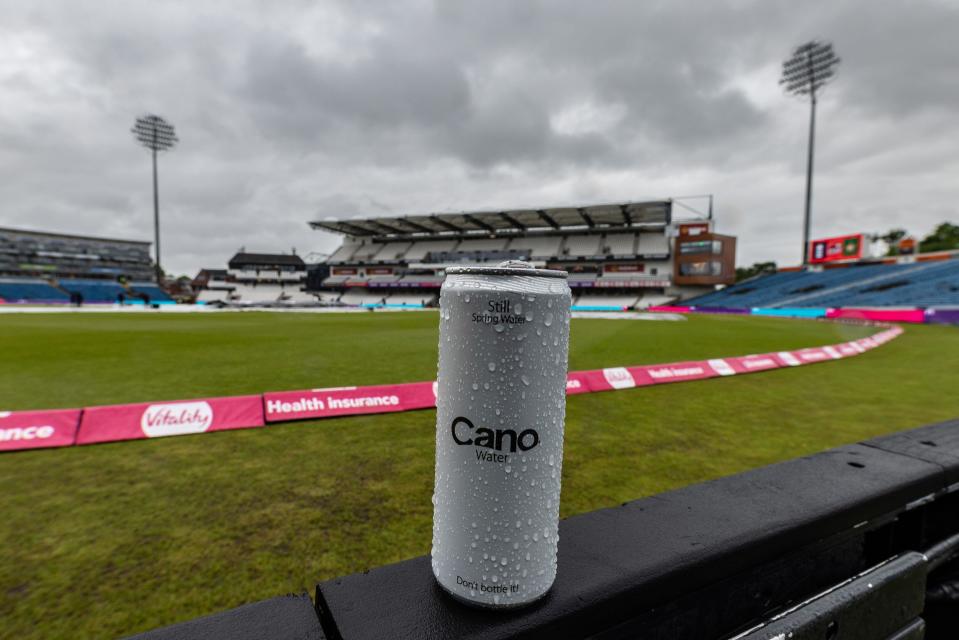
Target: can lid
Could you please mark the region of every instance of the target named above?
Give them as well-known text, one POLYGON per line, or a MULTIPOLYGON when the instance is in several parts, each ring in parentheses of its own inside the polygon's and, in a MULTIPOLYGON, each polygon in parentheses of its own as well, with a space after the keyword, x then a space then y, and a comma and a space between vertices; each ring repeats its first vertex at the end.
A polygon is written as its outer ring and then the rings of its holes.
POLYGON ((447 267, 445 270, 447 274, 499 275, 546 277, 567 279, 568 275, 567 271, 536 268, 527 262, 518 260, 506 260, 495 266, 477 266, 447 267))

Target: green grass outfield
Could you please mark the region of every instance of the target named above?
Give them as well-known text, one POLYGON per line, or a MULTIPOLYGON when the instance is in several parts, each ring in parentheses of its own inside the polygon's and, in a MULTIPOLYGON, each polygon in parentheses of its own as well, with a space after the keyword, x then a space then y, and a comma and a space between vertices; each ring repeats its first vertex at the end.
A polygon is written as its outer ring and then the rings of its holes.
MULTIPOLYGON (((260 429, 0 455, 0 638, 99 638, 120 636, 284 593, 307 590, 320 580, 429 552, 430 541, 434 411, 287 424, 260 429)), ((910 325, 903 336, 864 355, 839 361, 744 376, 571 397, 568 404, 562 514, 575 514, 888 432, 959 416, 959 328, 910 325)), ((429 380, 435 376, 437 316, 433 313, 319 314, 0 315, 0 409, 30 409, 238 394, 287 389, 429 380)), ((729 356, 834 343, 864 336, 876 329, 811 321, 719 316, 690 318, 686 323, 576 319, 572 324, 570 368, 579 369, 729 356)))

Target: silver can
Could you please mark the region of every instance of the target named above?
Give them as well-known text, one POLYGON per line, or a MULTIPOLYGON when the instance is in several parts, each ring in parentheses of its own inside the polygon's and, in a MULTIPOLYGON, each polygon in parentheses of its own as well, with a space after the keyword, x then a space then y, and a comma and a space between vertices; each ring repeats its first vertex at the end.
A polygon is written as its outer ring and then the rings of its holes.
POLYGON ((571 295, 566 272, 533 268, 526 262, 508 261, 496 267, 450 267, 441 289, 432 568, 439 585, 457 599, 481 607, 506 608, 529 604, 544 595, 555 581, 556 568, 571 295))

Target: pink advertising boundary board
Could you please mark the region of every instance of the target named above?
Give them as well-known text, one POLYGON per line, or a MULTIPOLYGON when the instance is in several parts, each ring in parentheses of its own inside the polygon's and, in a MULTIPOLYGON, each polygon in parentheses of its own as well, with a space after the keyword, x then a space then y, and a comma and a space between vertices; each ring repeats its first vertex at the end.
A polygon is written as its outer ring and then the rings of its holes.
POLYGON ((270 392, 263 395, 264 413, 267 423, 296 420, 324 418, 348 415, 359 415, 406 411, 434 407, 436 402, 433 382, 416 382, 390 385, 331 388, 296 391, 270 392))
MULTIPOLYGON (((259 427, 285 422, 351 415, 366 415, 432 408, 436 403, 436 382, 414 382, 388 385, 345 387, 276 392, 254 395, 90 407, 80 410, 0 412, 0 451, 89 444, 259 427)), ((869 337, 845 343, 796 350, 694 361, 610 368, 569 372, 567 380, 567 395, 617 390, 746 374, 831 361, 858 355, 882 345, 900 335, 903 329, 892 325, 869 337)))
POLYGON ((115 441, 161 437, 264 426, 262 397, 258 395, 205 398, 187 400, 91 407, 84 410, 75 444, 81 445, 115 441))
POLYGON ((81 409, 66 409, 64 410, 13 411, 0 411, 0 451, 5 451, 72 446, 75 442, 81 414, 81 409))

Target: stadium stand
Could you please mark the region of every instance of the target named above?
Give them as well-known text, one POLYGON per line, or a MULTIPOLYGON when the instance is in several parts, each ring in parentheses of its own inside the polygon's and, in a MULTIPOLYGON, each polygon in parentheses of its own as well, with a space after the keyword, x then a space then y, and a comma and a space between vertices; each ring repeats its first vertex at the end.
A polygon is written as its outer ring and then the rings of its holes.
POLYGON ((531 259, 544 259, 556 256, 561 255, 560 249, 563 238, 560 236, 533 236, 530 237, 512 239, 508 248, 511 250, 528 253, 531 259))
POLYGON ((217 302, 226 302, 235 286, 228 282, 228 273, 226 269, 201 269, 192 281, 192 288, 197 293, 195 302, 202 304, 217 302))
POLYGON ((505 249, 508 239, 500 238, 487 238, 483 239, 463 239, 456 248, 456 252, 471 252, 500 251, 505 249))
POLYGON ((573 235, 565 238, 565 249, 563 254, 572 257, 583 257, 598 256, 600 253, 600 244, 602 237, 595 235, 573 235))
POLYGON ((121 276, 131 280, 147 281, 154 279, 154 269, 149 253, 150 243, 146 242, 0 228, 0 276, 52 278, 99 278, 115 280, 121 276))
POLYGON ((648 308, 668 304, 672 299, 667 296, 658 295, 654 293, 647 294, 644 294, 641 299, 637 303, 637 307, 642 308, 648 308))
POLYGON ((345 244, 340 247, 330 256, 329 260, 332 262, 343 262, 349 260, 352 256, 356 248, 356 246, 345 244))
POLYGON ((230 294, 230 290, 214 289, 204 290, 199 291, 196 298, 196 302, 202 304, 220 302, 227 302, 230 294))
POLYGON ((394 243, 386 243, 371 257, 375 261, 390 261, 400 259, 408 249, 412 246, 412 242, 396 242, 394 243))
POLYGON ((42 280, 20 279, 0 279, 0 301, 8 303, 61 303, 69 301, 69 295, 63 291, 54 287, 42 280))
POLYGON ((853 263, 847 266, 820 270, 784 271, 747 280, 722 290, 688 300, 688 304, 702 306, 735 308, 778 307, 879 307, 902 306, 925 307, 959 305, 959 258, 943 260, 893 263, 853 263))
POLYGON ((638 237, 638 243, 637 254, 644 256, 664 256, 669 254, 669 245, 667 239, 658 234, 642 233, 638 237))
POLYGON ((130 290, 135 295, 142 294, 148 297, 151 303, 169 304, 175 302, 166 292, 159 288, 156 284, 147 282, 135 282, 130 284, 130 290))
POLYGON ((730 284, 734 279, 735 238, 711 233, 712 219, 673 221, 672 200, 555 208, 416 215, 342 220, 328 219, 309 223, 313 228, 343 235, 342 244, 325 261, 330 273, 315 291, 337 296, 340 303, 356 305, 390 304, 391 300, 418 301, 427 306, 436 305, 447 265, 492 264, 511 259, 528 260, 536 266, 569 271, 573 292, 586 306, 618 309, 679 300, 711 291, 716 284, 730 284), (686 246, 688 225, 697 227, 697 243, 720 247, 723 251, 699 256, 673 250, 673 245, 686 246))
POLYGON ((368 293, 364 290, 360 289, 349 289, 340 296, 339 301, 345 304, 357 306, 362 306, 378 304, 385 304, 386 295, 382 294, 374 294, 368 293))
POLYGON ((585 294, 577 297, 574 303, 575 306, 584 307, 609 308, 631 308, 635 306, 638 300, 639 296, 635 295, 611 295, 585 294))
MULTIPOLYGON (((457 244, 457 240, 442 240, 438 241, 420 241, 414 242, 403 257, 397 259, 403 259, 408 262, 418 261, 422 260, 430 253, 438 253, 452 250, 457 244)), ((339 262, 343 262, 343 260, 335 260, 336 255, 335 252, 328 262, 332 263, 339 262)))
POLYGON ((356 260, 361 260, 368 261, 372 259, 372 256, 378 252, 381 246, 373 243, 362 243, 353 252, 352 258, 356 260))
POLYGON ((316 296, 310 293, 308 293, 299 288, 284 287, 278 299, 279 302, 283 303, 312 304, 317 302, 318 300, 316 296))
POLYGON ((278 301, 284 290, 280 285, 263 283, 255 284, 249 284, 237 283, 229 298, 233 301, 246 303, 269 302, 274 302, 278 301))
POLYGON ((636 238, 635 234, 610 234, 605 237, 605 244, 603 248, 603 253, 608 255, 629 257, 637 255, 635 247, 636 242, 636 238))
POLYGON ((96 280, 62 280, 58 282, 62 289, 72 294, 80 294, 84 303, 116 303, 120 298, 121 294, 125 297, 128 293, 127 289, 115 282, 96 280))
POLYGON ((10 303, 56 304, 71 302, 71 294, 74 300, 95 303, 115 303, 121 300, 136 301, 139 293, 148 295, 153 302, 173 303, 173 299, 153 281, 155 274, 149 251, 150 243, 146 242, 0 228, 0 299, 10 303), (131 288, 122 283, 130 281, 137 283, 131 288))
MULTIPOLYGON (((201 303, 218 303, 245 306, 311 305, 334 302, 340 296, 321 298, 305 290, 307 275, 307 266, 301 257, 295 254, 271 253, 251 253, 241 250, 228 261, 228 269, 202 269, 193 280, 193 286, 198 292, 196 302, 201 303)), ((338 252, 342 255, 353 255, 356 247, 350 247, 348 251, 338 252)), ((345 283, 348 276, 344 276, 342 281, 345 283)), ((367 250, 366 255, 374 255, 367 250)))

